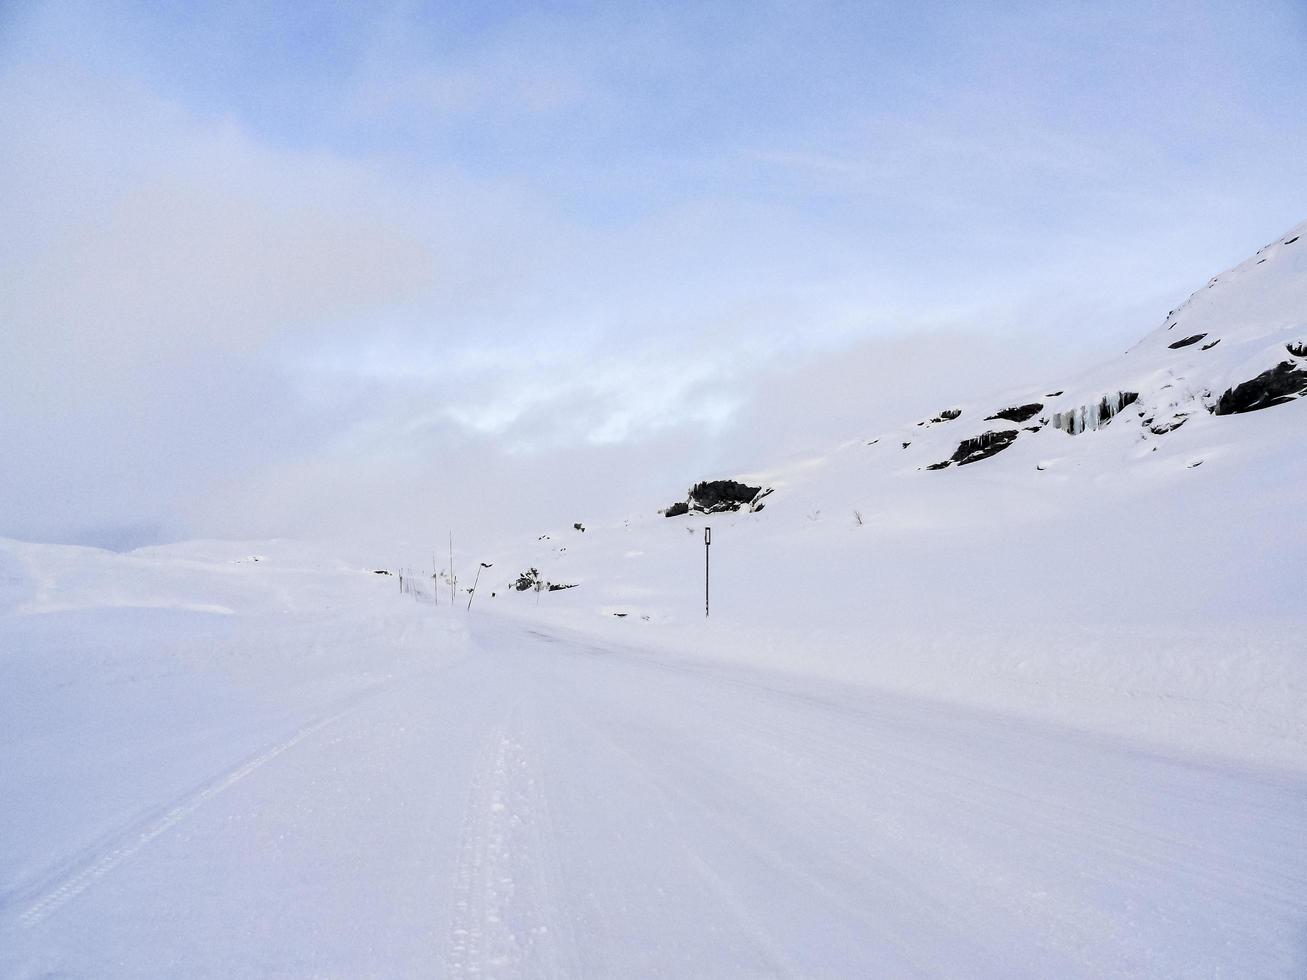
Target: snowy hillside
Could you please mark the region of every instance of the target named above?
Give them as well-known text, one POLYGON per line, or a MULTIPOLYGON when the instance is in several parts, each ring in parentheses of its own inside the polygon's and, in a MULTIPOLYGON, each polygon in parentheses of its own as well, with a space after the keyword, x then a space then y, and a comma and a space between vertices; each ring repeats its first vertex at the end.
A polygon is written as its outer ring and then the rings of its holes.
POLYGON ((1302 434, 1307 418, 1307 243, 1305 223, 1202 287, 1131 350, 1076 377, 978 398, 974 392, 941 404, 937 414, 884 431, 870 421, 866 434, 832 450, 750 473, 688 474, 681 486, 651 487, 649 511, 606 525, 592 523, 578 500, 577 521, 496 556, 496 568, 537 570, 544 581, 578 586, 563 592, 516 593, 497 579, 495 607, 655 643, 828 674, 927 695, 1023 711, 1127 734, 1302 766, 1307 758, 1307 659, 1302 656, 1301 587, 1307 531, 1301 520, 1307 461, 1302 434), (699 513, 683 487, 726 475, 767 495, 733 512, 699 513), (704 525, 714 530, 712 620, 703 625, 704 525))

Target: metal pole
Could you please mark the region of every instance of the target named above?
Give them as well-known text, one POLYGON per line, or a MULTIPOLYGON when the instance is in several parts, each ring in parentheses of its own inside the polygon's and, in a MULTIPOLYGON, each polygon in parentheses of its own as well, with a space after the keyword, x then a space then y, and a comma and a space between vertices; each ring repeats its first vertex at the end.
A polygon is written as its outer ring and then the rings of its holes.
POLYGON ((452 607, 455 601, 455 588, 454 569, 452 545, 452 529, 449 536, 450 575, 450 581, 451 597, 450 602, 452 607))
POLYGON ((711 543, 711 527, 705 527, 704 532, 705 554, 705 618, 709 617, 710 610, 709 603, 709 574, 710 570, 709 559, 709 551, 711 543))
POLYGON ((469 598, 467 606, 467 610, 470 611, 471 606, 477 585, 479 582, 480 567, 479 566, 474 577, 474 582, 473 586, 469 592, 469 598))
POLYGON ((472 588, 469 592, 469 597, 467 610, 470 611, 471 606, 477 586, 479 582, 479 574, 482 569, 493 567, 493 563, 483 563, 479 564, 474 580, 474 584, 472 588))

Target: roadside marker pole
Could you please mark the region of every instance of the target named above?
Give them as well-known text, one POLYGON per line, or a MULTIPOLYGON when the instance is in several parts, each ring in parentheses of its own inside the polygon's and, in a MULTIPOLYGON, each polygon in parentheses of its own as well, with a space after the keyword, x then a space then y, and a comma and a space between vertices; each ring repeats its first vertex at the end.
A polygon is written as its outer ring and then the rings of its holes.
POLYGON ((482 562, 477 569, 473 586, 469 591, 469 597, 467 606, 467 610, 470 611, 471 606, 479 580, 479 576, 482 569, 494 567, 492 563, 486 563, 482 562))
POLYGON ((705 527, 704 532, 705 556, 705 618, 708 618, 710 610, 709 603, 709 574, 710 570, 709 555, 709 551, 711 543, 711 527, 705 527))

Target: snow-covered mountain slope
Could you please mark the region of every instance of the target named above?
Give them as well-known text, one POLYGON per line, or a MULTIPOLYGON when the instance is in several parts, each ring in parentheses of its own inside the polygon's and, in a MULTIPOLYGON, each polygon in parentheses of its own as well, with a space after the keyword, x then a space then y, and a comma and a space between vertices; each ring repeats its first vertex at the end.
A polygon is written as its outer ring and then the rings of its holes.
POLYGON ((1132 349, 1072 379, 942 403, 934 416, 866 434, 834 449, 747 473, 687 475, 683 483, 652 487, 648 511, 603 525, 580 502, 571 524, 495 554, 495 608, 625 633, 649 642, 816 670, 934 696, 1018 709, 1121 732, 1285 761, 1307 759, 1307 666, 1300 596, 1307 531, 1300 517, 1307 499, 1307 401, 1299 397, 1307 377, 1307 229, 1303 224, 1198 291, 1132 349), (692 482, 723 476, 774 492, 735 512, 699 513, 694 498, 662 516, 692 482), (567 591, 517 593, 508 586, 529 567, 567 591), (704 526, 712 530, 712 628, 704 625, 704 526))
POLYGON ((1062 458, 1092 457, 1098 449, 1093 440, 1066 440, 1113 424, 1133 430, 1117 466, 1162 448, 1163 437, 1185 425, 1208 429, 1218 439, 1226 417, 1281 405, 1307 392, 1307 241, 1307 221, 1234 268, 1215 277, 1165 318, 1165 322, 1123 355, 1064 381, 942 407, 940 414, 878 437, 877 443, 910 450, 892 465, 913 464, 939 468, 978 462, 1016 446, 1062 458))

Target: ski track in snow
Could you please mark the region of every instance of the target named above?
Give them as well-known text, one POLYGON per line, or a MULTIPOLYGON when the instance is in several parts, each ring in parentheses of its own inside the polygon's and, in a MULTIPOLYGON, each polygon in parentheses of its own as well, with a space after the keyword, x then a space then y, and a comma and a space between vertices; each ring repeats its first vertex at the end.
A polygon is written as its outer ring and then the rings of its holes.
POLYGON ((359 701, 358 696, 345 708, 301 727, 290 737, 268 748, 224 774, 197 792, 181 797, 161 816, 137 826, 116 838, 115 842, 104 849, 94 850, 88 859, 78 862, 80 869, 39 890, 39 896, 29 902, 16 921, 25 929, 34 927, 138 854, 155 840, 184 821, 211 800, 230 789, 266 765, 358 707, 359 701))
POLYGON ((558 928, 549 915, 553 907, 549 878, 554 842, 545 794, 527 753, 527 735, 520 724, 521 708, 515 708, 503 725, 493 728, 480 753, 466 811, 456 874, 451 886, 453 911, 447 939, 446 972, 452 978, 485 977, 559 977, 575 975, 560 959, 558 928))

